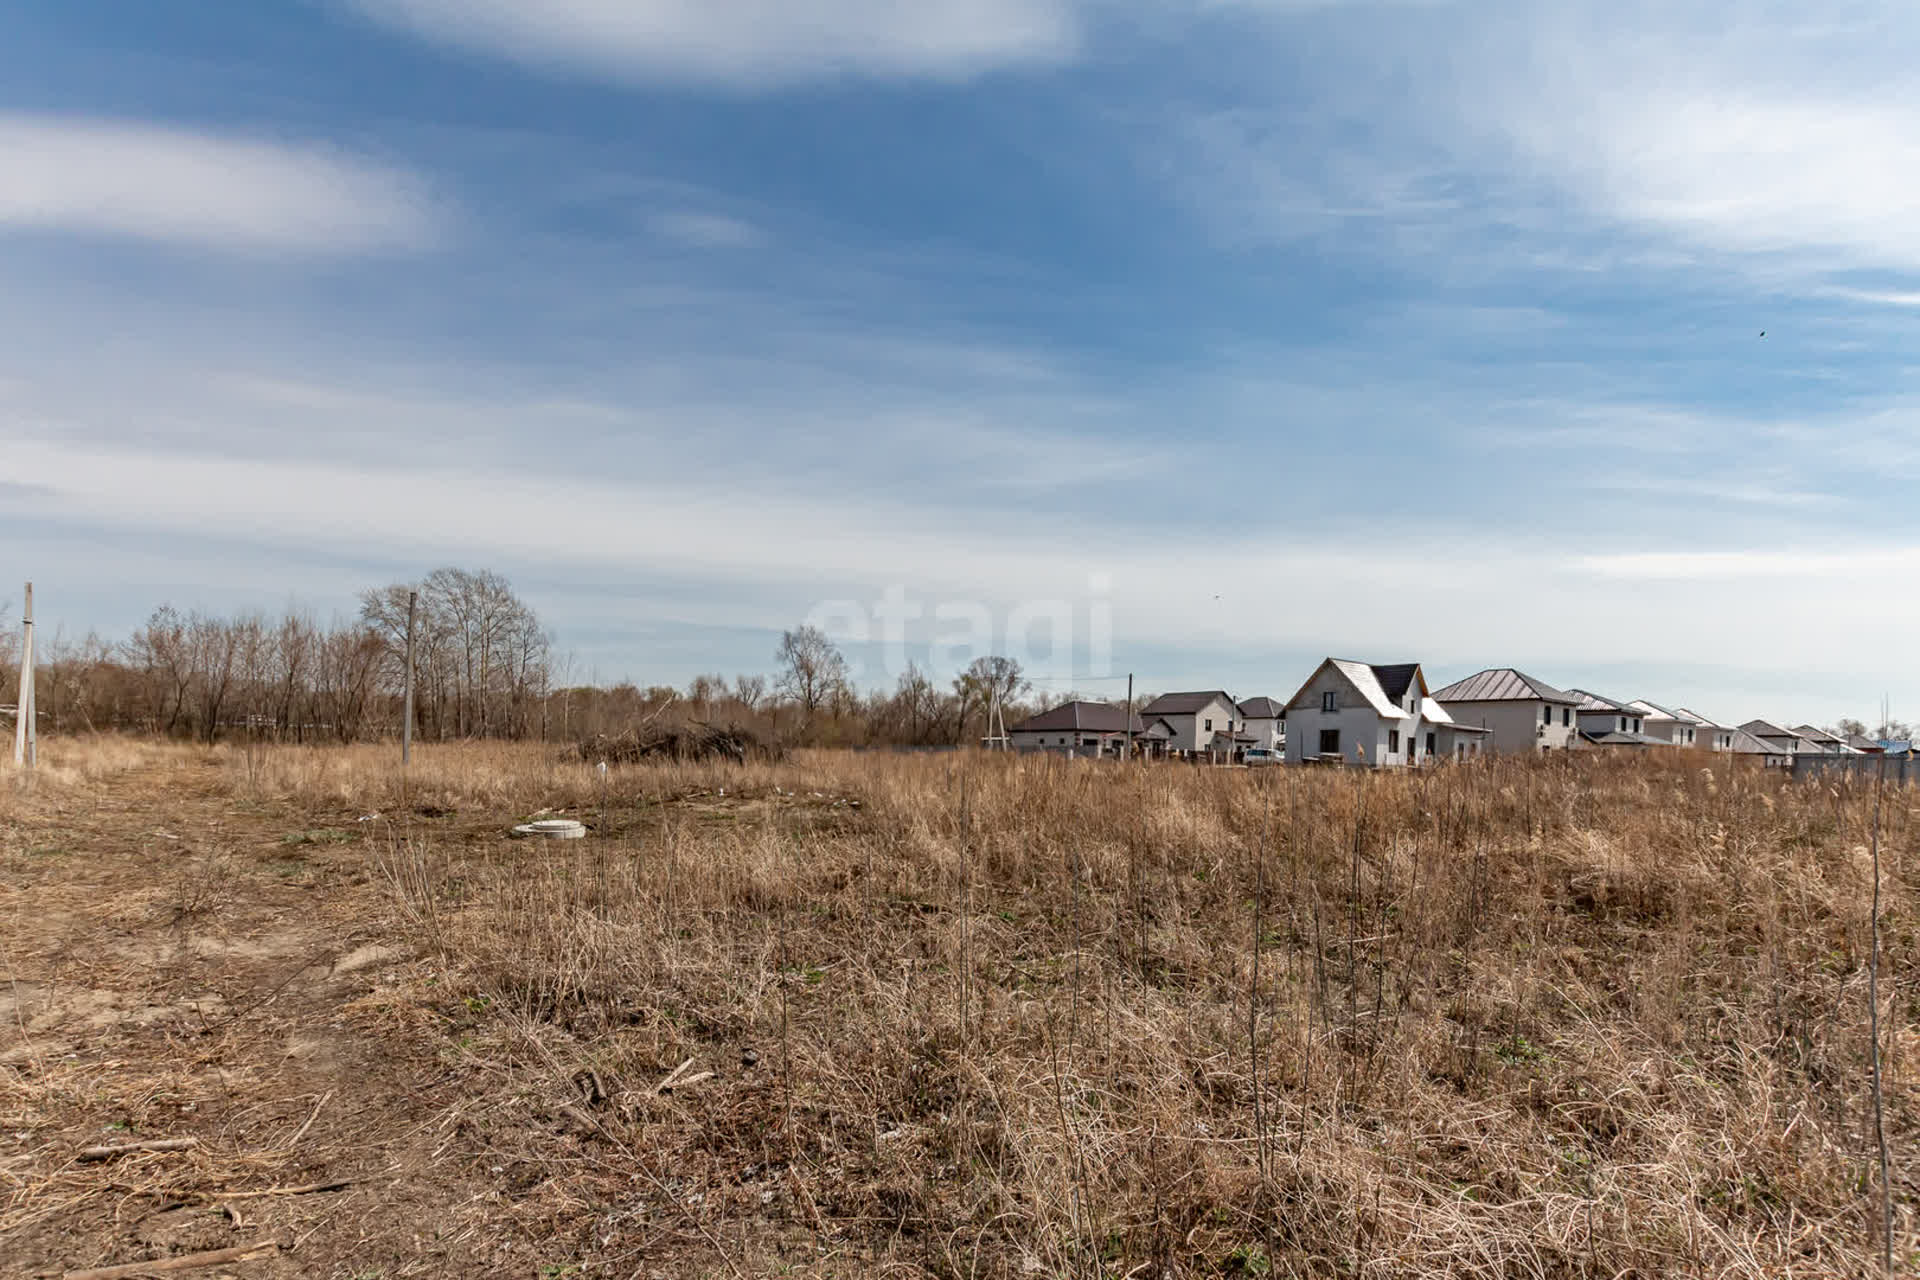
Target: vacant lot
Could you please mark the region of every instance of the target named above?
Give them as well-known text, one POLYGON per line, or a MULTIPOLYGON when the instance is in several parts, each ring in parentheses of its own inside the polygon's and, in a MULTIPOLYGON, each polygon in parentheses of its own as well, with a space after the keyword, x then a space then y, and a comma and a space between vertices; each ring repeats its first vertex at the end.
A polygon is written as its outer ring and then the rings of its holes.
MULTIPOLYGON (((600 773, 543 747, 427 747, 403 786, 391 749, 185 748, 104 740, 50 743, 34 790, 0 790, 0 1272, 49 1273, 260 1244, 224 1270, 243 1276, 1742 1276, 1878 1275, 1881 1186, 1870 1083, 1868 968, 1875 797, 1871 782, 1801 785, 1698 756, 1486 764, 1398 778, 1315 771, 1136 768, 1045 760, 809 754, 779 765, 642 766, 600 773), (588 823, 586 841, 516 842, 507 828, 548 809, 588 823), (170 1139, 194 1145, 81 1161, 82 1148, 170 1139)), ((1912 1274, 1919 1191, 1914 793, 1889 787, 1881 807, 1881 1028, 1897 1271, 1912 1274)))

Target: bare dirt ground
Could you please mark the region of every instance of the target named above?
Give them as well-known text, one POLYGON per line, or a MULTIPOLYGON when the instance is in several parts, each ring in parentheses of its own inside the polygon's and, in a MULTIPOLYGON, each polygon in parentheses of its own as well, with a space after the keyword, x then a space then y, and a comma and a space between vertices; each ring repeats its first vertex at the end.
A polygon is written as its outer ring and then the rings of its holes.
POLYGON ((252 1276, 379 1276, 538 1273, 550 1260, 529 1256, 520 1241, 473 1225, 515 1189, 475 1164, 445 1158, 465 1066, 445 1050, 445 1029, 397 1022, 382 997, 416 957, 387 924, 367 854, 386 826, 349 810, 290 813, 283 805, 236 803, 215 765, 168 762, 18 820, 0 879, 5 975, 0 991, 0 1184, 17 1194, 0 1222, 0 1269, 10 1274, 48 1273, 272 1241, 279 1247, 244 1265, 252 1276), (75 1152, 90 1145, 195 1138, 191 1151, 137 1153, 98 1163, 78 1163, 75 1152))

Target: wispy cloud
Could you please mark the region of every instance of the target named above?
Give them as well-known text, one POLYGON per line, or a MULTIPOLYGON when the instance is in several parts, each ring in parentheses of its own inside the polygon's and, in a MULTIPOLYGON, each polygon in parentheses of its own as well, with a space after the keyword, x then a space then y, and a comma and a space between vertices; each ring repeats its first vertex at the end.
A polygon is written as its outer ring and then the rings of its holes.
POLYGON ((767 237, 759 227, 742 219, 720 214, 686 211, 657 214, 649 220, 650 229, 664 238, 695 248, 728 249, 755 248, 766 244, 767 237))
POLYGON ((452 46, 614 81, 704 82, 749 89, 844 77, 964 79, 999 67, 1058 62, 1076 51, 1081 31, 1075 0, 814 0, 624 0, 558 0, 536 5, 519 0, 350 0, 356 9, 379 21, 452 46))
POLYGON ((285 144, 132 122, 0 113, 0 227, 115 235, 237 252, 351 253, 423 246, 437 236, 441 222, 424 182, 406 171, 326 146, 285 144))

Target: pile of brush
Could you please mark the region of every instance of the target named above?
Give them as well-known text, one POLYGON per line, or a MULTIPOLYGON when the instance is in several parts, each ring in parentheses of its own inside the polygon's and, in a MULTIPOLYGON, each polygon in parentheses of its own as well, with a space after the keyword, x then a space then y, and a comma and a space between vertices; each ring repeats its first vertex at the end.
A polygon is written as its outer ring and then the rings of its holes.
POLYGON ((630 764, 648 760, 667 759, 682 761, 729 760, 744 763, 750 754, 762 759, 778 754, 748 730, 732 726, 723 728, 704 724, 650 727, 617 735, 596 735, 580 743, 576 749, 578 758, 587 763, 630 764))

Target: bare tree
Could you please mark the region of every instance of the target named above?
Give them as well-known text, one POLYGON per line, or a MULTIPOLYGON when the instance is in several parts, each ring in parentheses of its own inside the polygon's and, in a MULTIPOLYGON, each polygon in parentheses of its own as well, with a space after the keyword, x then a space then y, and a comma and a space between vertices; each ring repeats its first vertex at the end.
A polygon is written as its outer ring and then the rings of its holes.
POLYGON ((237 625, 195 611, 187 620, 186 641, 193 686, 197 692, 197 711, 200 718, 200 729, 207 743, 212 744, 217 736, 220 715, 234 680, 239 639, 237 625))
POLYGON ((995 655, 976 658, 952 683, 956 702, 955 740, 964 740, 967 736, 967 724, 973 714, 985 715, 990 706, 998 705, 1004 709, 1031 688, 1018 661, 1012 658, 995 655))
POLYGON ((193 673, 188 651, 186 623, 172 606, 163 604, 150 617, 147 623, 130 638, 127 647, 128 660, 143 676, 150 722, 170 737, 175 733, 186 710, 193 673))
POLYGON ((741 675, 734 678, 732 696, 750 714, 757 712, 767 693, 767 679, 763 676, 757 675, 751 676, 741 675))
POLYGON ((822 630, 809 624, 783 633, 775 656, 781 668, 777 687, 800 709, 802 729, 810 724, 816 712, 835 698, 848 685, 847 661, 822 630))

